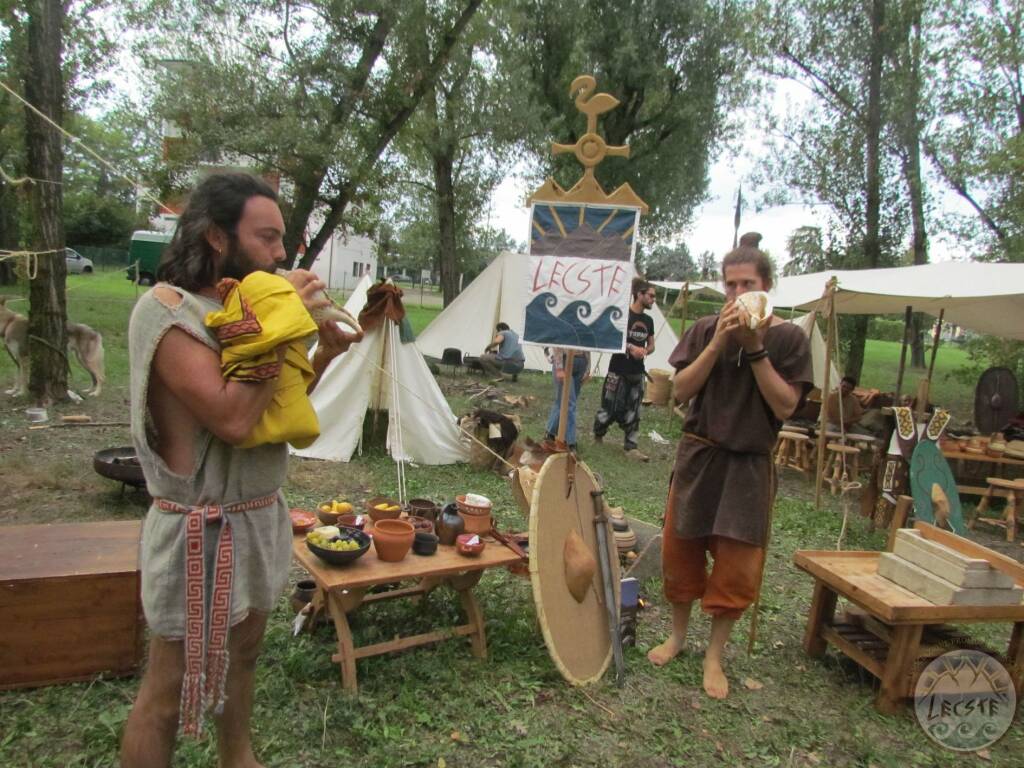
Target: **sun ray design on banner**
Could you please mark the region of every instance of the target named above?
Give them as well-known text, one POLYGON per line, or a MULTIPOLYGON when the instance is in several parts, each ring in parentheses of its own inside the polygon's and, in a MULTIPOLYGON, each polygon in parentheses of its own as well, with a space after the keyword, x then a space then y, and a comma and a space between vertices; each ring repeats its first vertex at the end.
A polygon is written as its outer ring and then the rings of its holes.
POLYGON ((629 146, 608 146, 596 131, 597 116, 619 104, 610 94, 592 94, 597 84, 592 76, 580 76, 573 83, 570 89, 578 109, 587 116, 587 132, 573 145, 552 144, 554 154, 572 152, 585 168, 583 177, 567 192, 550 178, 531 196, 531 225, 529 245, 528 296, 525 311, 523 342, 605 352, 624 351, 639 218, 648 208, 626 183, 607 195, 594 176, 594 167, 608 155, 628 157, 629 146))

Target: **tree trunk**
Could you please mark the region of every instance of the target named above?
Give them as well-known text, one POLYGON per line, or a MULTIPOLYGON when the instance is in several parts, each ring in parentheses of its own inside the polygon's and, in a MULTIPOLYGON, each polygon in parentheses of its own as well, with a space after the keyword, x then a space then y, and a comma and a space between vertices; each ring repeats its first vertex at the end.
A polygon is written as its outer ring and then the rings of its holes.
POLYGON ((845 375, 851 376, 859 382, 863 366, 864 358, 865 344, 870 317, 866 315, 855 315, 850 318, 848 335, 849 345, 844 370, 845 375))
MULTIPOLYGON (((903 173, 910 199, 910 219, 913 225, 913 264, 928 264, 928 230, 925 221, 925 185, 921 175, 921 120, 919 116, 921 105, 921 3, 914 3, 913 14, 907 29, 905 60, 908 68, 905 79, 907 86, 903 99, 903 148, 904 152, 903 173)), ((910 339, 910 368, 926 368, 924 330, 931 326, 920 313, 913 316, 913 334, 910 339)))
MULTIPOLYGON (((444 306, 448 306, 458 294, 458 268, 456 256, 455 207, 453 175, 453 159, 450 152, 441 151, 433 156, 433 166, 436 212, 438 223, 440 280, 442 289, 444 306)), ((446 149, 451 149, 450 145, 446 145, 446 149)))
MULTIPOLYGON (((39 256, 37 273, 30 283, 29 336, 30 371, 29 386, 31 397, 40 404, 67 399, 68 379, 66 320, 66 262, 63 256, 64 243, 62 197, 63 146, 61 134, 31 110, 26 110, 27 176, 57 182, 32 184, 31 193, 32 227, 30 241, 32 250, 51 253, 39 256)), ((27 100, 56 123, 62 124, 64 89, 61 67, 64 8, 61 0, 35 0, 28 4, 28 65, 24 74, 24 87, 27 100)))
MULTIPOLYGON (((880 154, 882 111, 881 77, 884 52, 885 0, 871 0, 871 45, 869 62, 865 157, 865 174, 866 190, 864 253, 867 268, 878 268, 881 263, 880 221, 880 154)), ((852 326, 846 370, 847 374, 859 379, 864 359, 864 347, 867 335, 868 316, 857 316, 852 326)))
MULTIPOLYGON (((17 190, 12 186, 6 183, 0 177, 0 249, 9 250, 17 250, 19 245, 18 220, 19 203, 17 190)), ((13 260, 0 261, 0 285, 12 285, 16 282, 13 260)))
MULTIPOLYGON (((294 186, 293 199, 288 215, 283 243, 288 259, 289 268, 293 265, 298 252, 299 246, 305 244, 306 231, 310 217, 314 209, 323 177, 323 173, 314 173, 293 179, 294 186)), ((307 266, 304 258, 301 266, 308 269, 312 262, 312 258, 307 266)))

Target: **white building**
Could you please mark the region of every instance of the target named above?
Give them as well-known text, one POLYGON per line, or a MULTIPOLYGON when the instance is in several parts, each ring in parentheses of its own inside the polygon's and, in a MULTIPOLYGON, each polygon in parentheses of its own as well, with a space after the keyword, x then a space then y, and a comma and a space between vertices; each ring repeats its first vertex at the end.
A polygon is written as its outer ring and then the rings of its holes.
POLYGON ((378 262, 375 243, 367 237, 350 233, 346 236, 339 228, 334 233, 317 256, 311 268, 314 273, 332 290, 345 290, 353 288, 364 274, 370 274, 371 278, 376 279, 378 262))

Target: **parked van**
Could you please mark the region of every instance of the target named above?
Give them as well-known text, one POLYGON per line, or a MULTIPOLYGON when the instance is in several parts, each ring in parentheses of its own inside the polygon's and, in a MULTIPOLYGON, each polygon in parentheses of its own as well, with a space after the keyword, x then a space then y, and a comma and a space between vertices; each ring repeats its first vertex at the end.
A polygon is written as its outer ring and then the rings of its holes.
POLYGON ((129 266, 127 272, 127 278, 134 281, 136 277, 136 263, 139 285, 155 285, 157 269, 163 252, 174 233, 141 230, 133 233, 131 237, 129 251, 129 266))

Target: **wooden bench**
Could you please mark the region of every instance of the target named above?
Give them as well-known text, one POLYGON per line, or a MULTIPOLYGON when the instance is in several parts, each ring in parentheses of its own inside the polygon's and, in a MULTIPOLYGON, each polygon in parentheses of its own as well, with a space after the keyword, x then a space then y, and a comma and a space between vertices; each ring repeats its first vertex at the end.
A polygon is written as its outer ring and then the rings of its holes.
POLYGON ((988 486, 977 507, 975 518, 970 521, 969 526, 971 530, 979 522, 1004 528, 1006 533, 1006 539, 1009 543, 1014 541, 1016 532, 1016 514, 1018 506, 1024 499, 1024 479, 1009 480, 997 477, 987 477, 986 481, 988 486), (992 498, 1000 491, 1004 491, 1006 499, 1006 504, 1003 518, 983 517, 984 513, 988 510, 992 498))

